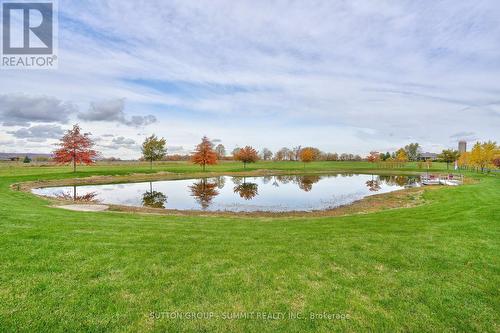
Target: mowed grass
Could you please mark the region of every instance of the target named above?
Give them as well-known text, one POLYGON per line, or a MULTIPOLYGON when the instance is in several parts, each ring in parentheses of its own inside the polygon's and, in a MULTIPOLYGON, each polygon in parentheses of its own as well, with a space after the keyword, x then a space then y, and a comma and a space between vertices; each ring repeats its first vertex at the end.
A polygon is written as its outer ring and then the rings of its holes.
MULTIPOLYGON (((75 177, 67 167, 26 167, 0 164, 0 331, 66 332, 71 331, 206 331, 259 332, 350 331, 428 331, 498 332, 500 301, 500 176, 476 176, 480 181, 472 185, 426 191, 424 206, 342 217, 304 218, 251 218, 141 215, 108 212, 100 213, 69 212, 48 207, 44 199, 8 189, 10 184, 24 181, 75 177), (168 318, 167 312, 185 316, 189 313, 213 314, 209 319, 168 318), (311 313, 341 314, 349 319, 311 319, 311 313), (247 319, 224 319, 232 313, 247 313, 247 319), (278 319, 264 319, 264 314, 273 315, 278 319), (300 319, 289 319, 290 314, 300 315, 300 319)), ((118 164, 81 167, 76 177, 150 172, 148 164, 118 164)), ((369 172, 373 165, 362 162, 317 162, 307 165, 306 170, 347 170, 369 172)), ((247 169, 303 170, 302 164, 290 162, 251 164, 247 169)), ((184 163, 162 163, 153 170, 184 173, 198 172, 200 168, 184 163)), ((225 163, 209 168, 216 172, 243 171, 241 164, 225 163)), ((402 171, 420 171, 413 165, 409 165, 402 171)), ((442 170, 444 165, 434 164, 434 170, 442 170)))

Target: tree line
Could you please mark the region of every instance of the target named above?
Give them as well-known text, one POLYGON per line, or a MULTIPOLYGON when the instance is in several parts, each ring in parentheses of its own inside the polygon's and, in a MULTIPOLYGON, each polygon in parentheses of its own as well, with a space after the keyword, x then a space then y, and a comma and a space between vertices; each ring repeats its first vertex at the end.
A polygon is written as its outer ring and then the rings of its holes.
MULTIPOLYGON (((303 147, 300 146, 291 148, 283 147, 274 153, 268 148, 263 148, 260 152, 256 150, 257 154, 259 160, 268 161, 302 161, 300 153, 303 149, 307 148, 314 152, 314 159, 320 161, 362 161, 363 159, 360 155, 348 153, 328 153, 320 151, 318 148, 310 147, 303 147)), ((214 149, 217 155, 217 159, 220 161, 227 160, 227 161, 236 160, 240 150, 245 149, 238 147, 228 153, 224 145, 222 144, 217 144, 214 149)), ((186 161, 191 160, 192 154, 167 154, 160 160, 165 161, 186 161)), ((140 160, 144 160, 143 156, 140 160)))
POLYGON ((429 157, 423 156, 420 147, 419 143, 412 143, 403 147, 392 153, 380 153, 373 150, 366 158, 367 161, 377 164, 382 167, 403 167, 408 161, 419 162, 420 167, 425 164, 428 168, 432 164, 432 160, 435 160, 446 163, 448 170, 451 163, 457 163, 457 166, 463 169, 480 171, 483 172, 487 169, 494 168, 500 168, 500 146, 491 140, 486 142, 476 142, 470 152, 465 152, 461 153, 457 150, 449 149, 444 149, 435 159, 429 157))
POLYGON ((487 169, 495 167, 500 169, 500 146, 496 144, 496 142, 489 141, 481 143, 479 142, 475 143, 471 151, 460 154, 457 161, 458 166, 463 169, 480 171, 483 172, 487 169))
MULTIPOLYGON (((194 152, 189 156, 192 163, 200 165, 204 172, 207 165, 212 165, 217 164, 219 160, 227 159, 225 147, 221 144, 215 146, 208 137, 204 136, 196 147, 194 152)), ((150 161, 152 167, 153 161, 165 159, 167 151, 166 144, 164 137, 160 139, 153 135, 145 140, 142 146, 142 154, 144 160, 150 161)), ((265 147, 260 155, 256 149, 251 146, 246 146, 242 148, 237 148, 232 151, 231 159, 243 163, 244 169, 250 163, 254 163, 261 159, 268 160, 272 160, 272 152, 265 147)), ((304 162, 304 168, 306 164, 318 159, 322 154, 319 149, 312 147, 306 147, 298 149, 294 152, 293 159, 288 160, 304 162)))
MULTIPOLYGON (((266 147, 259 153, 253 146, 246 146, 242 148, 235 148, 228 157, 225 148, 222 144, 215 145, 208 137, 204 136, 190 155, 179 155, 195 164, 200 165, 204 172, 207 165, 215 165, 221 160, 229 159, 242 162, 245 169, 249 163, 254 163, 259 160, 292 161, 299 161, 303 163, 305 168, 306 164, 317 160, 330 161, 360 161, 365 160, 377 164, 381 167, 402 167, 407 161, 418 161, 422 162, 420 145, 416 143, 409 144, 391 153, 381 153, 373 151, 364 159, 357 155, 345 153, 340 154, 334 153, 326 153, 314 147, 304 147, 298 146, 291 148, 284 147, 274 153, 266 147)), ((78 164, 93 164, 100 153, 94 149, 94 143, 89 134, 83 132, 77 123, 72 129, 67 131, 60 140, 58 147, 53 153, 55 162, 62 164, 72 164, 74 172, 78 164)), ((438 159, 448 164, 456 162, 462 168, 479 170, 483 171, 488 168, 495 167, 500 168, 500 148, 495 142, 489 141, 483 143, 477 142, 470 153, 459 154, 456 150, 443 150, 438 159)), ((167 143, 165 138, 160 138, 153 134, 145 139, 141 146, 142 160, 149 162, 152 170, 154 161, 161 161, 167 159, 167 143)), ((426 163, 431 162, 424 159, 426 163)))

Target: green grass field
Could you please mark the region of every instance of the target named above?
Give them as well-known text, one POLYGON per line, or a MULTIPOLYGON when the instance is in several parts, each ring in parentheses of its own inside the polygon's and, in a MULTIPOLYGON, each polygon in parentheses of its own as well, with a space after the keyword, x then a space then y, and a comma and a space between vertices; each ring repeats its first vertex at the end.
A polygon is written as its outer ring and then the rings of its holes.
MULTIPOLYGON (((113 212, 94 213, 72 212, 47 207, 47 201, 27 193, 10 190, 9 184, 25 181, 150 172, 147 164, 124 164, 81 167, 75 176, 69 167, 26 167, 4 163, 0 168, 0 331, 68 332, 73 331, 202 331, 262 332, 347 331, 498 332, 500 328, 500 176, 470 174, 480 180, 475 184, 429 191, 424 194, 425 204, 417 207, 340 217, 302 218, 253 218, 143 215, 113 212), (311 318, 311 314, 336 314, 337 318, 311 318), (205 315, 202 319, 185 318, 191 313, 205 315), (247 318, 234 319, 235 313, 246 314, 247 318)), ((369 171, 374 166, 363 162, 315 162, 307 166, 307 170, 369 171)), ((284 162, 251 164, 246 170, 267 169, 304 170, 301 163, 284 162)), ((162 163, 153 170, 186 173, 199 171, 199 167, 181 163, 162 163)), ((241 164, 225 163, 209 169, 217 172, 244 171, 241 164)), ((420 171, 410 164, 403 171, 420 171)), ((442 170, 444 165, 434 164, 434 170, 442 170)))

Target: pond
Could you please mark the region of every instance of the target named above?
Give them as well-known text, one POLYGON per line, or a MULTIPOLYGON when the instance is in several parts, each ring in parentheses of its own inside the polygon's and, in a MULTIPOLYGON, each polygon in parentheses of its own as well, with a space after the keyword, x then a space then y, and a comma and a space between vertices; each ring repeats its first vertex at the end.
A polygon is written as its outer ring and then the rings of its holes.
POLYGON ((34 194, 78 201, 95 201, 108 204, 183 210, 229 211, 238 212, 265 211, 272 212, 307 211, 331 209, 348 204, 373 194, 390 192, 407 187, 419 186, 418 176, 391 176, 356 174, 325 174, 320 175, 279 175, 273 176, 239 177, 224 176, 198 179, 170 180, 120 184, 71 186, 40 188, 31 190, 34 194))

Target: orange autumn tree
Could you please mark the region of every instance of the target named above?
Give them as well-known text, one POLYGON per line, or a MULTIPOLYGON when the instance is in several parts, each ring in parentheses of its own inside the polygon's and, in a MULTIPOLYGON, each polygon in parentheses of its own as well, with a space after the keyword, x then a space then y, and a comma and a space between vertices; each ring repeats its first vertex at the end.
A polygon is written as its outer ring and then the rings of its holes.
POLYGON ((317 149, 311 147, 307 147, 300 150, 299 155, 300 160, 304 163, 304 169, 307 162, 308 163, 309 163, 317 159, 318 155, 317 153, 317 149))
POLYGON ((219 195, 219 192, 217 190, 217 183, 208 181, 206 178, 202 178, 202 179, 195 183, 189 186, 191 194, 200 205, 203 210, 207 209, 211 204, 215 196, 219 195))
POLYGON ((197 145, 194 153, 192 157, 192 162, 199 165, 205 170, 206 165, 212 165, 217 164, 217 154, 213 148, 213 144, 205 135, 202 139, 201 143, 197 145))
POLYGON ((243 162, 245 169, 247 163, 255 163, 259 158, 257 150, 250 146, 245 147, 237 150, 234 155, 234 159, 243 162))
POLYGON ((88 165, 93 164, 95 159, 98 155, 98 152, 92 149, 94 144, 90 137, 91 133, 81 133, 81 129, 79 125, 75 124, 72 129, 67 131, 65 135, 61 139, 59 145, 61 147, 53 152, 55 161, 60 164, 65 164, 72 163, 73 167, 73 172, 76 172, 76 165, 81 163, 88 165))

